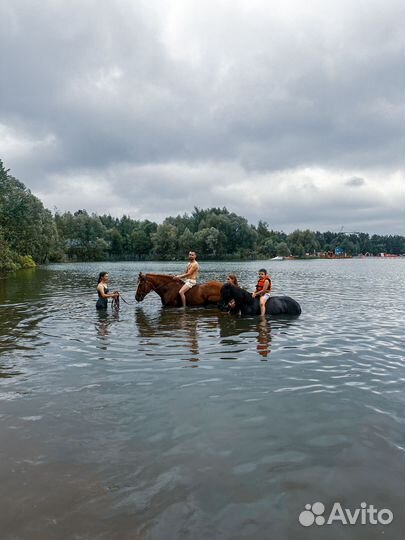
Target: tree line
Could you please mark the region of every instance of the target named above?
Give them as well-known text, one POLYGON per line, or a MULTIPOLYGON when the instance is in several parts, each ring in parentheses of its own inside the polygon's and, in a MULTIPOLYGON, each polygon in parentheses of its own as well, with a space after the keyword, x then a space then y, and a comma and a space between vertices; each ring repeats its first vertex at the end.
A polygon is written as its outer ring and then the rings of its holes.
POLYGON ((44 207, 41 201, 28 190, 23 183, 11 176, 0 159, 0 274, 21 268, 32 267, 37 263, 46 263, 50 258, 60 242, 54 218, 51 212, 44 207))
POLYGON ((397 235, 382 236, 365 233, 348 234, 305 230, 297 230, 289 234, 271 229, 266 221, 259 221, 257 226, 248 223, 247 219, 223 208, 194 209, 191 213, 166 218, 161 225, 149 220, 137 220, 125 215, 119 218, 108 215, 90 214, 85 210, 52 214, 21 182, 10 175, 0 160, 0 272, 6 272, 40 263, 70 261, 133 260, 181 260, 190 249, 196 250, 200 259, 264 259, 279 256, 290 256, 302 257, 340 248, 349 255, 367 254, 376 255, 382 252, 393 254, 405 253, 405 237, 397 235))

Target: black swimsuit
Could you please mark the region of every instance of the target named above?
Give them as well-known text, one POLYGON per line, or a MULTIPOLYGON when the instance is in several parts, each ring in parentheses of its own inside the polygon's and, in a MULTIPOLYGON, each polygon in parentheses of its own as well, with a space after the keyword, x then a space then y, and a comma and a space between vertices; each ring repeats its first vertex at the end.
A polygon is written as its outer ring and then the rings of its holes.
MULTIPOLYGON (((96 309, 107 309, 108 305, 108 299, 106 298, 101 297, 100 293, 101 292, 97 291, 99 297, 96 303, 96 309)), ((108 288, 104 287, 104 294, 108 294, 109 291, 108 288)))

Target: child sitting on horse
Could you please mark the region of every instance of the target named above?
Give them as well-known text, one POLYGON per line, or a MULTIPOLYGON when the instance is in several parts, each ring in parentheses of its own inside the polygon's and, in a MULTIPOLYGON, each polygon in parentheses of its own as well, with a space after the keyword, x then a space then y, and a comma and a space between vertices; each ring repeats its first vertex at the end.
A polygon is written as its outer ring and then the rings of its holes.
POLYGON ((252 293, 252 297, 255 298, 259 297, 260 301, 260 308, 261 316, 265 317, 266 309, 266 303, 270 296, 270 292, 272 287, 271 278, 267 273, 266 269, 263 268, 259 270, 259 278, 256 287, 256 291, 252 293))

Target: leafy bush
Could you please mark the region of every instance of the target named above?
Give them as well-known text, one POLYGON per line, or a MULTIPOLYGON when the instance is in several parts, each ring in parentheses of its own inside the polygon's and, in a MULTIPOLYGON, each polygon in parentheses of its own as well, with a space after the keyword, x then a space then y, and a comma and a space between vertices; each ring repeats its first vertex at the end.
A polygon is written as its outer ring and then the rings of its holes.
POLYGON ((18 256, 18 258, 17 260, 19 265, 21 269, 35 268, 36 267, 36 263, 35 262, 30 255, 26 255, 24 256, 18 256))

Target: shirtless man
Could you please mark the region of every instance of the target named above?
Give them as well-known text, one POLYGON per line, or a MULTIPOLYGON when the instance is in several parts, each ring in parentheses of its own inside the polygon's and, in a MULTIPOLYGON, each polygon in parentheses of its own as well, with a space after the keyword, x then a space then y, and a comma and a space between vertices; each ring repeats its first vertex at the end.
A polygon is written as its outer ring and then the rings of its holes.
POLYGON ((182 280, 184 283, 179 292, 181 299, 183 307, 186 307, 186 300, 185 293, 194 286, 196 285, 197 280, 200 268, 198 263, 196 260, 196 251, 190 251, 188 255, 189 262, 186 269, 185 273, 180 275, 175 276, 178 280, 182 280))

